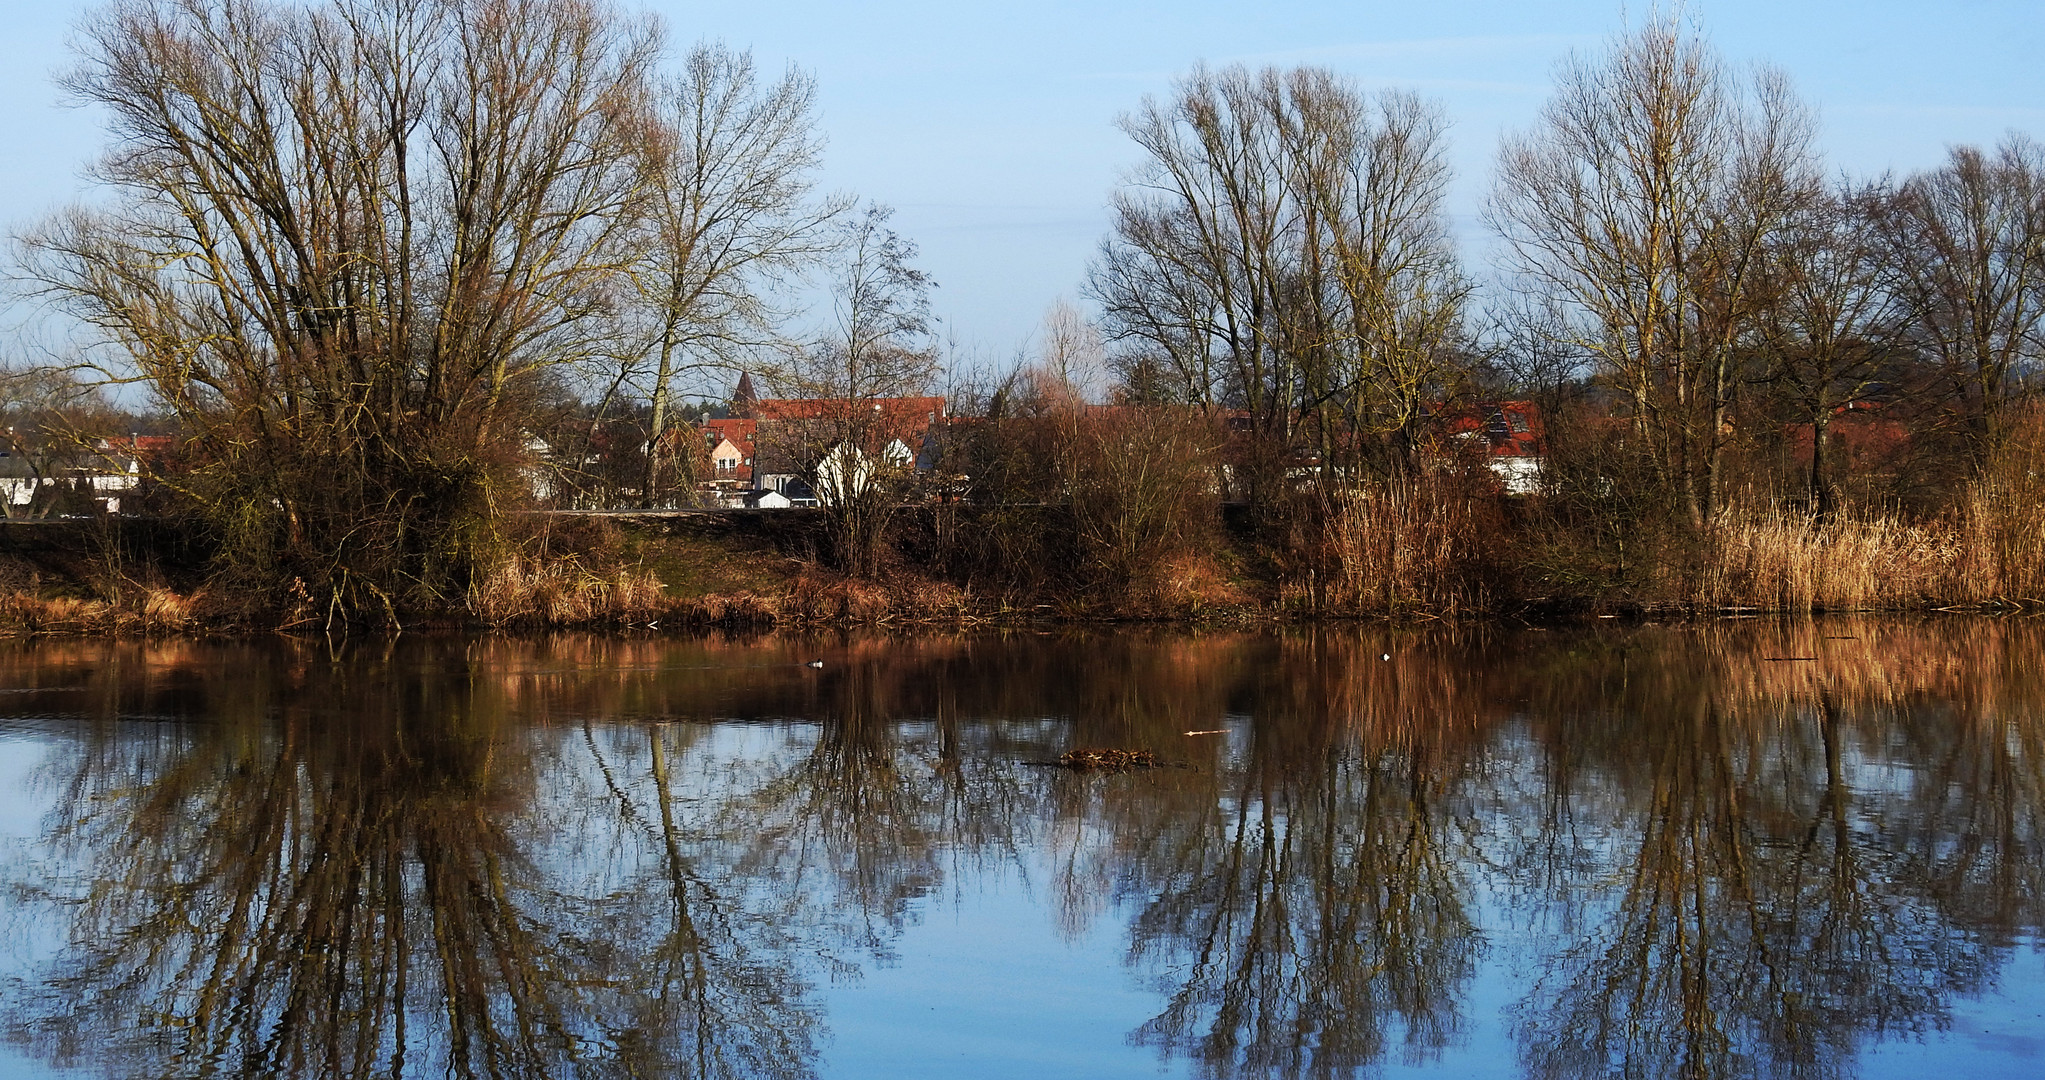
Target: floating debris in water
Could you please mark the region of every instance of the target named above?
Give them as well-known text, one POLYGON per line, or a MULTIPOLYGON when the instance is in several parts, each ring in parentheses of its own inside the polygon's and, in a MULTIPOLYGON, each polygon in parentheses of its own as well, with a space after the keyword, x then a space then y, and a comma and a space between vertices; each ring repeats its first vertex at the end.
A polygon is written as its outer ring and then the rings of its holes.
POLYGON ((1094 770, 1121 771, 1162 767, 1163 763, 1151 751, 1108 748, 1074 749, 1061 755, 1055 764, 1061 767, 1076 770, 1094 770))

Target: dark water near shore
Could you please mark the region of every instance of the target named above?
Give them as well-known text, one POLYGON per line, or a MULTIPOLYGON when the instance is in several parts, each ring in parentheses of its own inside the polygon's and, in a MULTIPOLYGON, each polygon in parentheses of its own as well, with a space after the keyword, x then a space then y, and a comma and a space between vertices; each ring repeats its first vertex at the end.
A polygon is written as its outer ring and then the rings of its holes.
POLYGON ((2045 626, 1977 619, 1593 628, 1583 631, 1337 629, 1281 636, 1155 633, 680 641, 601 638, 8 644, 0 662, 0 1075, 1028 1077, 1177 1076, 1846 1077, 2045 1076, 2045 626), (1087 746, 1151 749, 1175 766, 1112 776, 1037 765, 1087 746))

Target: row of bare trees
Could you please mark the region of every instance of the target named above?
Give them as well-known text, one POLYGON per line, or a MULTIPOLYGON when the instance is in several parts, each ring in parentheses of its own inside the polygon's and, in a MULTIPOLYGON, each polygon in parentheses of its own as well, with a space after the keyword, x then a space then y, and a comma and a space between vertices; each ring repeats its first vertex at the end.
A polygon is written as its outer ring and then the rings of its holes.
POLYGON ((1918 424, 1950 436, 1964 474, 1978 471, 2009 435, 2016 404, 2035 384, 2045 251, 2045 151, 2016 134, 1990 152, 1959 146, 1944 166, 1900 180, 1828 180, 1816 151, 1814 121, 1778 71, 1735 75, 1704 42, 1672 21, 1655 21, 1617 42, 1607 55, 1567 64, 1537 125, 1504 145, 1487 218, 1506 242, 1507 264, 1544 316, 1543 332, 1619 400, 1650 476, 1700 528, 1726 497, 1728 449, 1756 419, 1780 417, 1811 425, 1808 496, 1821 517, 1835 504, 1828 426, 1842 408, 1917 395, 1918 424))
POLYGON ((1897 181, 1828 179, 1816 147, 1815 119, 1778 70, 1735 71, 1679 20, 1656 17, 1599 53, 1566 62, 1536 125, 1504 142, 1485 219, 1502 239, 1509 295, 1494 319, 1505 333, 1477 334, 1442 202, 1449 173, 1439 108, 1402 92, 1369 96, 1322 68, 1195 70, 1166 101, 1149 100, 1121 122, 1145 158, 1114 201, 1114 226, 1090 274, 1125 398, 1242 410, 1280 444, 1338 464, 1376 435, 1410 443, 1429 409, 1469 386, 1491 353, 1541 351, 1609 391, 1656 477, 1700 524, 1723 495, 1728 439, 1760 385, 1821 432, 1813 485, 1824 500, 1823 428, 1837 409, 1896 391, 1910 366, 1938 396, 1977 464, 2007 435, 2014 404, 2035 382, 2045 254, 2045 150, 2016 134, 1991 151, 1959 146, 1944 166, 1897 181), (1539 343, 1508 333, 1532 325, 1539 343))
MULTIPOLYGON (((1576 529, 1587 519, 1618 542, 1648 526, 1687 545, 1741 500, 1776 499, 1829 523, 1850 503, 1946 512, 2023 451, 2045 348, 2045 148, 2018 133, 1989 150, 1956 146, 1941 166, 1901 178, 1831 176, 1818 151, 1816 118, 1779 70, 1730 66, 1680 13, 1656 12, 1597 52, 1565 61, 1536 123, 1503 141, 1482 221, 1498 238, 1499 291, 1482 311, 1460 266, 1443 201, 1449 177, 1442 111, 1409 93, 1368 93, 1323 68, 1197 70, 1120 121, 1143 157, 1113 200, 1113 226, 1088 276, 1120 403, 1177 405, 1230 419, 1226 449, 1213 457, 1216 495, 1247 502, 1264 536, 1320 543, 1362 491, 1374 499, 1417 473, 1442 474, 1442 411, 1477 398, 1533 398, 1546 416, 1545 505, 1576 529), (1854 416, 1846 447, 1834 427, 1854 416)), ((1063 378, 1048 357, 1034 377, 1063 378)))
MULTIPOLYGON (((208 524, 227 567, 255 583, 299 581, 339 609, 369 614, 455 602, 503 548, 502 513, 529 496, 533 430, 563 398, 587 400, 580 439, 569 424, 549 433, 560 457, 587 460, 609 416, 638 408, 645 417, 634 489, 650 500, 674 472, 672 441, 658 438, 705 369, 804 350, 786 330, 806 275, 842 251, 859 266, 886 212, 854 218, 851 198, 813 190, 823 142, 814 120, 814 82, 800 70, 763 78, 748 54, 703 44, 671 66, 658 21, 628 18, 602 0, 113 0, 84 21, 65 90, 108 116, 108 151, 93 169, 105 197, 55 216, 23 236, 25 275, 93 337, 94 362, 108 378, 140 384, 186 440, 173 500, 208 524)), ((851 325, 849 354, 863 359, 868 327, 851 325)))
MULTIPOLYGON (((706 44, 668 65, 660 27, 590 0, 117 0, 86 21, 66 88, 110 118, 100 202, 52 218, 23 237, 26 276, 96 337, 101 371, 143 385, 185 442, 169 497, 208 525, 224 566, 255 584, 299 583, 334 609, 373 615, 456 602, 505 547, 504 511, 531 496, 532 434, 544 430, 559 484, 590 484, 608 504, 665 505, 687 490, 694 442, 669 430, 731 368, 771 369, 776 394, 846 404, 797 454, 813 467, 836 447, 858 452, 838 473, 880 469, 867 403, 929 392, 939 369, 926 276, 882 209, 814 189, 822 148, 808 75, 763 76, 746 54, 706 44), (805 341, 788 333, 803 297, 833 296, 824 329, 805 341)), ((1032 412, 1059 417, 1060 432, 1007 440, 1016 462, 990 461, 985 438, 957 439, 940 488, 992 503, 1070 503, 1069 528, 1110 564, 1158 565, 1174 512, 1207 519, 1216 500, 1246 501, 1267 535, 1324 529, 1363 486, 1407 483, 1441 456, 1421 453, 1443 405, 1488 394, 1542 399, 1557 466, 1574 440, 1581 468, 1548 470, 1549 493, 1572 489, 1607 516, 1615 486, 1648 513, 1701 531, 1789 425, 1811 432, 1800 499, 1828 518, 1845 486, 1831 428, 1843 409, 1881 408, 1935 461, 1916 482, 1958 484, 1986 472, 2021 425, 2045 340, 2045 150, 2019 135, 1906 179, 1831 179, 1818 155, 1813 117, 1778 71, 1735 72, 1681 19, 1663 13, 1564 67, 1535 126, 1504 143, 1485 219, 1503 240, 1501 300, 1481 317, 1449 223, 1446 119, 1439 106, 1404 91, 1367 92, 1328 69, 1199 69, 1120 121, 1144 158, 1112 201, 1112 225, 1085 282, 1098 326, 1067 313, 1047 338, 1043 364, 951 409, 1012 433, 1032 412), (1101 403, 1168 412, 1091 415, 1101 403)), ((843 485, 833 505, 845 566, 876 573, 909 478, 843 485)))

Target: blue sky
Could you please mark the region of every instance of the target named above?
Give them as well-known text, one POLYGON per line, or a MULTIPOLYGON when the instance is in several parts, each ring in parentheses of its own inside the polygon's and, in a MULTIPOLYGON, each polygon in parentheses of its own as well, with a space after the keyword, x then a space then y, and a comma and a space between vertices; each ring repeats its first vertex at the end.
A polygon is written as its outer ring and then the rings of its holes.
MULTIPOLYGON (((923 246, 922 265, 940 281, 935 307, 961 345, 995 361, 1015 351, 1057 297, 1076 298, 1086 265, 1106 226, 1106 196, 1136 157, 1112 120, 1198 62, 1329 66, 1370 87, 1408 87, 1441 100, 1449 112, 1457 180, 1453 201, 1473 270, 1482 271, 1487 240, 1476 222, 1500 133, 1532 124, 1556 64, 1572 51, 1598 51, 1627 18, 1627 7, 1607 0, 1401 3, 1085 3, 1063 0, 1026 4, 890 0, 697 4, 657 0, 635 5, 664 15, 677 48, 704 37, 751 49, 768 71, 794 62, 817 75, 829 148, 824 185, 897 206, 896 226, 923 246)), ((1983 0, 1900 3, 1883 0, 1695 0, 1687 10, 1730 61, 1769 61, 1785 69, 1825 121, 1823 143, 1833 167, 1859 173, 1922 168, 1937 163, 1951 143, 1991 143, 2013 128, 2045 134, 2045 3, 1983 0)), ((7 3, 0 61, 0 215, 13 228, 81 194, 80 169, 100 144, 92 114, 59 107, 50 74, 65 64, 68 28, 89 3, 7 3)))

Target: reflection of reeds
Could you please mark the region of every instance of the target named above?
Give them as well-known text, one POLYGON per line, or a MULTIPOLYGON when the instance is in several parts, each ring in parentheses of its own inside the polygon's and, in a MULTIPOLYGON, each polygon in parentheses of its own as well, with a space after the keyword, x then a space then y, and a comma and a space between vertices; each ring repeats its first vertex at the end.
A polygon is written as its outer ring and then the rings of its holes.
MULTIPOLYGON (((1166 997, 1134 1040, 1195 1059, 1214 1075, 1341 1075, 1401 1053, 1420 1062, 1454 1039, 1484 945, 1482 895, 1555 906, 1558 946, 1519 1015, 1532 1075, 1681 1075, 1686 1064, 1818 1077, 1873 1033, 1933 1023, 1956 990, 1979 984, 2006 942, 2045 923, 2045 628, 2030 620, 1850 618, 1619 626, 1569 633, 1377 626, 1262 634, 790 634, 669 640, 593 634, 404 641, 401 645, 58 642, 0 648, 0 676, 20 688, 95 688, 108 711, 208 716, 206 725, 150 725, 150 746, 105 741, 54 821, 109 837, 86 941, 108 951, 91 976, 154 989, 225 966, 250 1010, 180 1016, 227 1045, 341 1048, 345 1065, 377 1056, 343 1021, 379 1039, 402 1005, 375 980, 407 956, 423 1045, 460 1023, 481 1040, 441 1053, 514 1074, 558 1067, 563 1035, 666 1075, 703 1048, 762 1073, 800 1074, 822 1022, 806 1000, 799 957, 888 949, 922 902, 968 863, 1041 857, 1067 933, 1115 909, 1131 914, 1128 956, 1166 997), (1197 767, 1091 778, 1015 765, 1089 743, 1146 748, 1197 767), (548 746, 589 748, 584 769, 540 770, 548 746), (341 701, 378 706, 372 723, 338 723, 341 701), (739 732, 690 720, 774 720, 739 732), (142 895, 165 881, 185 890, 163 902, 142 895)), ((101 1020, 127 1024, 148 1003, 111 997, 101 1020)))
POLYGON ((1537 800, 1556 810, 1516 812, 1515 874, 1552 898, 1554 920, 1574 941, 1555 955, 1521 1013, 1518 1033, 1530 1076, 1834 1076, 1872 1036, 1938 1021, 1953 996, 1980 986, 2007 942, 2040 926, 2045 837, 2043 629, 2030 621, 1971 619, 1908 622, 1870 618, 1773 622, 1751 619, 1572 636, 1529 658, 1525 708, 1539 753, 1537 800), (1589 862, 1578 836, 1600 838, 1589 862))

